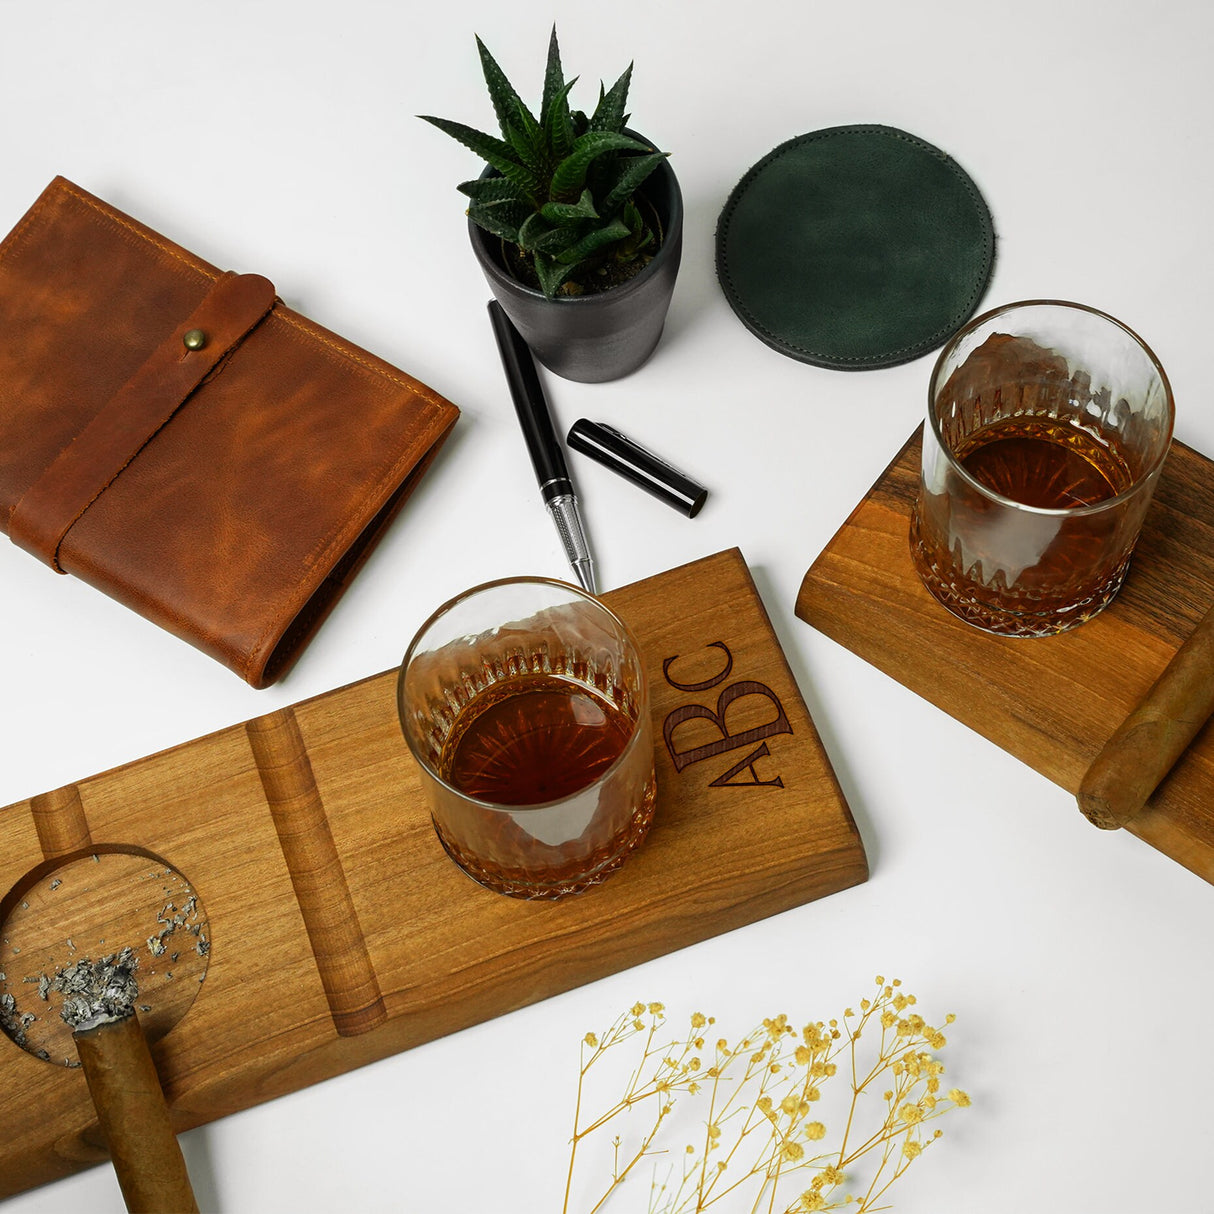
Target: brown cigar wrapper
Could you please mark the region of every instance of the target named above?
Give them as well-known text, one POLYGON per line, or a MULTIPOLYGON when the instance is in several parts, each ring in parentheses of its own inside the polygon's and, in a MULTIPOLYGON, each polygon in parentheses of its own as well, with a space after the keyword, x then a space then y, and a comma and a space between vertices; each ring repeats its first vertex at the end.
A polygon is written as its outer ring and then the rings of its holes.
POLYGON ((1112 735, 1083 778, 1076 796, 1081 810, 1090 821, 1104 829, 1118 829, 1138 813, 1214 711, 1214 611, 1212 607, 1177 652, 1140 703, 1112 735))
POLYGON ((133 1214, 198 1214, 198 1208, 151 1054, 136 1013, 127 1018, 77 1030, 73 1036, 99 1121, 108 1143, 112 1160, 127 1208, 133 1214))

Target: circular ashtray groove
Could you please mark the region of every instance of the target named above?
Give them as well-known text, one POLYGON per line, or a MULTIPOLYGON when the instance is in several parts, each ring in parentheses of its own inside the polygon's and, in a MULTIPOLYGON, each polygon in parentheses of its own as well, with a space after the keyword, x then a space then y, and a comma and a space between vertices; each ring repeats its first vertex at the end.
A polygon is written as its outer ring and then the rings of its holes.
POLYGON ((136 1009, 149 1040, 162 1038, 189 1010, 206 976, 210 949, 209 925, 202 905, 192 885, 169 864, 143 849, 106 847, 44 863, 29 873, 0 901, 0 1028, 9 1039, 29 1053, 57 1066, 79 1066, 70 1026, 62 1017, 64 1002, 84 983, 89 967, 104 961, 134 967, 136 1009))

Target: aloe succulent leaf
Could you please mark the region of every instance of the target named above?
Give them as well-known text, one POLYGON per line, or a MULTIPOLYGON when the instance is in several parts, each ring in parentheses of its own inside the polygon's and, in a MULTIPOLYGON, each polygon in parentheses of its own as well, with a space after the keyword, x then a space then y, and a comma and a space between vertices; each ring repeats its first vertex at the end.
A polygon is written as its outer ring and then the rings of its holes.
POLYGON ((584 220, 576 223, 549 223, 540 212, 534 212, 525 218, 519 229, 519 245, 528 251, 555 255, 576 245, 589 228, 590 223, 584 220))
POLYGON ((539 253, 534 259, 533 264, 543 293, 549 298, 554 298, 559 290, 569 278, 573 272, 573 267, 559 263, 555 259, 539 253))
POLYGON ((631 62, 610 89, 605 91, 600 85, 600 98, 595 110, 589 120, 589 130, 622 132, 626 118, 625 110, 633 66, 631 62))
POLYGON ((563 92, 567 93, 569 86, 565 84, 555 23, 551 30, 544 81, 540 117, 541 124, 547 126, 553 105, 557 102, 558 96, 563 92))
POLYGON ((556 168, 552 176, 550 188, 550 201, 564 201, 578 196, 585 187, 588 168, 595 159, 607 152, 624 151, 648 152, 648 148, 627 136, 613 132, 601 131, 589 131, 574 141, 572 151, 556 168))
POLYGON ((539 213, 551 223, 563 223, 586 219, 597 219, 599 215, 590 189, 584 189, 577 203, 550 202, 543 205, 539 213))
POLYGON ((542 239, 551 229, 552 225, 547 222, 538 211, 533 211, 520 224, 518 242, 522 248, 530 250, 535 248, 542 239))
POLYGON ((544 184, 534 171, 518 160, 513 148, 508 144, 489 135, 459 122, 421 114, 423 119, 443 131, 474 152, 508 179, 515 182, 526 191, 529 197, 537 198, 544 184))
POLYGON ((622 242, 615 254, 618 261, 625 262, 633 260, 642 252, 654 244, 655 238, 651 230, 645 228, 642 235, 634 232, 627 241, 622 242))
POLYGON ((509 142, 509 130, 518 108, 526 109, 524 104, 498 64, 481 39, 477 35, 476 40, 485 81, 503 137, 509 142))
POLYGON ((508 223, 516 230, 534 213, 527 203, 521 203, 508 199, 502 199, 497 201, 487 202, 476 201, 470 204, 469 211, 475 211, 478 216, 495 216, 499 221, 508 223))
POLYGON ((629 200, 640 186, 662 162, 667 154, 655 152, 648 155, 619 157, 611 166, 614 176, 614 180, 603 197, 601 205, 602 213, 609 214, 629 200))
POLYGON ((529 212, 526 207, 511 207, 506 204, 496 204, 492 205, 474 201, 468 208, 468 219, 490 233, 514 244, 519 244, 519 223, 529 212))
POLYGON ((508 126, 508 138, 518 160, 529 168, 539 180, 547 179, 552 167, 549 158, 545 133, 528 109, 520 101, 515 116, 517 121, 508 126))
POLYGON ((523 247, 536 254, 542 254, 555 257, 574 247, 578 242, 580 238, 577 230, 562 228, 553 228, 545 232, 523 247))
POLYGON ((495 137, 459 122, 428 115, 418 115, 421 119, 433 125, 488 160, 491 154, 498 159, 513 159, 513 150, 509 144, 495 137))
POLYGON ((633 202, 627 202, 620 216, 629 231, 629 237, 621 242, 612 255, 619 261, 630 261, 644 250, 656 244, 656 238, 652 230, 648 227, 640 210, 633 202))
POLYGON ((545 136, 557 164, 570 153, 577 134, 573 117, 568 104, 568 95, 577 77, 562 86, 550 105, 546 103, 542 118, 545 136))
POLYGON ((575 265, 600 250, 629 236, 629 230, 622 220, 616 218, 606 225, 588 233, 565 251, 557 255, 557 259, 566 265, 575 265))
MULTIPOLYGON (((542 132, 542 128, 525 104, 518 100, 515 107, 514 118, 509 127, 513 135, 522 134, 531 146, 534 146, 535 142, 542 132)), ((513 146, 515 140, 509 140, 513 146)))
POLYGON ((499 176, 477 178, 457 185, 457 190, 472 199, 489 203, 504 201, 515 201, 530 206, 530 199, 524 190, 516 183, 505 177, 499 176))

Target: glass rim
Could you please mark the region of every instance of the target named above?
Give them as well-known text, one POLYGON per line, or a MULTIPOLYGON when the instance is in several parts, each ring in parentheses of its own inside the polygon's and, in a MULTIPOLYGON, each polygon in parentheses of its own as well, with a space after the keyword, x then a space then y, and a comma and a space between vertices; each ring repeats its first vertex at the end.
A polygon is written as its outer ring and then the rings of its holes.
MULTIPOLYGON (((642 683, 644 710, 648 711, 648 679, 641 650, 632 631, 616 613, 596 596, 569 582, 545 576, 517 575, 480 583, 452 597, 436 608, 418 628, 400 664, 397 680, 397 713, 406 745, 416 761, 435 782, 454 795, 474 806, 499 813, 528 813, 552 808, 565 803, 611 777, 630 756, 642 731, 643 721, 639 710, 626 744, 613 762, 593 780, 574 792, 549 801, 517 805, 494 802, 473 796, 455 786, 438 774, 426 757, 418 753, 403 720, 403 694, 407 669, 420 641, 431 625, 457 605, 480 593, 512 585, 539 585, 572 592, 573 597, 598 609, 617 625, 635 652, 642 683)), ((576 686, 586 686, 570 679, 576 686)))
POLYGON ((936 359, 929 379, 927 416, 937 443, 953 471, 967 484, 986 498, 998 504, 1038 516, 1064 518, 1086 517, 1119 507, 1139 494, 1158 474, 1169 452, 1173 437, 1175 420, 1174 396, 1166 371, 1150 346, 1132 328, 1098 308, 1072 301, 1045 298, 1016 301, 998 306, 970 319, 945 344, 936 359), (1018 501, 990 488, 966 470, 942 436, 935 400, 938 378, 946 360, 965 337, 984 324, 1005 313, 1044 306, 1083 312, 1102 319, 1123 332, 1143 351, 1159 378, 1163 388, 1167 405, 1166 429, 1161 449, 1146 469, 1125 489, 1109 498, 1083 506, 1064 508, 1039 507, 1018 501))

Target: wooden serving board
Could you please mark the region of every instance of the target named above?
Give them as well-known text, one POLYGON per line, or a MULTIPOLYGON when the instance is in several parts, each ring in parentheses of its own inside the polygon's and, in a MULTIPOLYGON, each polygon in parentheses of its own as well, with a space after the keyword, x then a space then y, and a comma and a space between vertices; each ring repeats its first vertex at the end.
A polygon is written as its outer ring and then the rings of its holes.
MULTIPOLYGON (((910 563, 907 526, 919 479, 920 435, 912 437, 805 575, 796 604, 797 615, 1071 792, 1076 792, 1089 765, 1214 601, 1214 463, 1181 443, 1173 444, 1126 581, 1112 604, 1090 622, 1054 638, 1020 639, 989 635, 954 618, 925 590, 910 563)), ((1128 830, 1205 879, 1214 883, 1214 724, 1204 728, 1128 830)))
MULTIPOLYGON (((639 636, 651 683, 660 800, 647 843, 600 888, 554 903, 528 903, 487 892, 454 867, 434 835, 418 777, 397 725, 394 670, 0 810, 0 971, 22 1007, 50 1016, 36 980, 46 965, 131 944, 139 955, 155 1057, 178 1130, 195 1126, 866 880, 863 844, 740 553, 732 549, 603 596, 639 636), (71 951, 59 938, 73 930, 71 951)), ((0 1198, 104 1159, 83 1075, 53 1055, 47 1062, 0 1036, 0 1198)))

